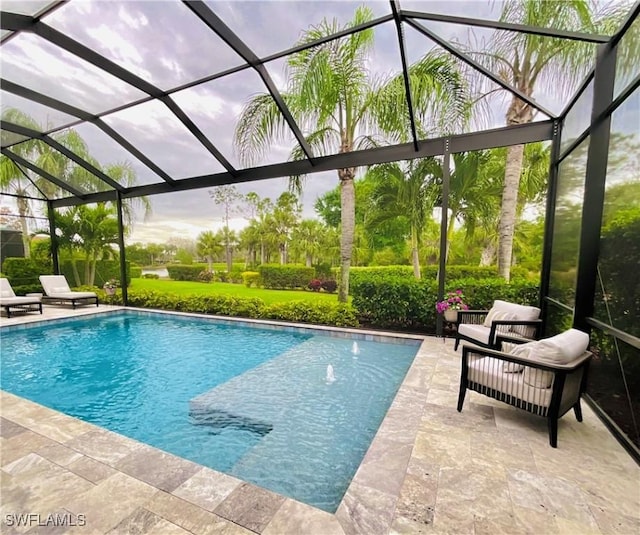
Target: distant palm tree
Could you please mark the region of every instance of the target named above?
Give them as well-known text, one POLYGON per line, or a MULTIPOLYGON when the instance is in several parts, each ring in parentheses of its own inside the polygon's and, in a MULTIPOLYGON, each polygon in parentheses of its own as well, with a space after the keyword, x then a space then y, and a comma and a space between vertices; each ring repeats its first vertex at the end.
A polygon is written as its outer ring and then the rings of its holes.
MULTIPOLYGON (((482 55, 487 65, 503 79, 529 97, 537 90, 545 90, 553 94, 570 94, 584 79, 595 60, 595 45, 583 42, 549 38, 528 33, 496 31, 493 38, 485 47, 490 52, 482 55)), ((596 2, 588 0, 506 0, 499 20, 536 27, 547 27, 610 34, 617 30, 622 19, 628 9, 621 3, 606 11, 596 12, 596 2)), ((508 146, 498 230, 499 234, 498 269, 501 276, 509 280, 520 181, 524 150, 524 145, 508 146)), ((514 95, 506 113, 507 126, 530 123, 535 116, 535 109, 514 95)))
POLYGON ((198 235, 196 245, 198 254, 207 258, 208 269, 211 273, 213 270, 213 259, 222 251, 223 247, 222 241, 218 235, 211 231, 204 231, 198 235))
POLYGON ((411 255, 415 279, 420 279, 420 251, 421 239, 427 218, 431 216, 435 201, 432 195, 434 176, 438 171, 439 165, 434 158, 428 158, 417 160, 377 165, 370 168, 366 177, 375 180, 377 184, 373 192, 374 211, 367 217, 367 224, 374 226, 379 223, 400 217, 406 218, 409 222, 411 255))
POLYGON ((320 252, 322 237, 325 231, 325 226, 319 220, 311 219, 305 219, 297 226, 293 232, 292 239, 292 249, 305 257, 305 266, 310 267, 313 265, 313 260, 317 258, 320 252))
MULTIPOLYGON (((283 98, 303 131, 307 142, 316 155, 346 153, 375 146, 380 143, 379 134, 393 141, 407 140, 409 131, 403 78, 399 75, 385 82, 369 75, 369 53, 373 44, 374 30, 366 29, 292 55, 288 59, 288 86, 283 98)), ((463 83, 452 62, 432 54, 411 69, 412 90, 421 134, 430 126, 430 130, 446 130, 462 120, 467 110, 467 100, 463 83)), ((236 126, 235 145, 243 160, 251 164, 273 143, 289 135, 288 126, 270 94, 259 94, 246 105, 236 126)), ((349 269, 351 264, 355 227, 355 196, 354 187, 355 167, 338 169, 341 192, 341 229, 339 301, 346 302, 349 289, 349 269)), ((306 43, 373 20, 373 13, 369 7, 357 7, 353 20, 342 29, 336 20, 325 20, 305 31, 298 43, 306 43)), ((292 150, 292 159, 300 159, 303 155, 301 147, 292 150)), ((299 188, 301 182, 295 176, 292 183, 299 188)))

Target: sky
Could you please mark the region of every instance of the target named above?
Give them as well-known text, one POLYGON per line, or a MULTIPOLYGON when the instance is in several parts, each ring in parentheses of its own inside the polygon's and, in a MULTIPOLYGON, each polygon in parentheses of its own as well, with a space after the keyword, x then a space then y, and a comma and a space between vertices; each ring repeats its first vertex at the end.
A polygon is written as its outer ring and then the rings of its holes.
MULTIPOLYGON (((245 62, 180 2, 164 0, 130 2, 73 0, 45 17, 43 21, 165 91, 245 62)), ((144 97, 144 93, 34 35, 22 33, 2 46, 2 77, 96 114, 144 97)), ((326 18, 336 18, 341 26, 352 18, 357 5, 367 4, 377 17, 391 12, 388 1, 353 2, 349 1, 207 1, 207 5, 261 58, 294 45, 304 30, 326 18)), ((203 147, 162 103, 152 101, 104 116, 105 121, 176 180, 223 171, 222 165, 203 147)), ((171 96, 235 168, 249 167, 233 147, 234 127, 247 101, 266 90, 255 70, 246 70, 175 93, 171 96)), ((150 197, 153 212, 145 222, 139 216, 128 242, 162 242, 171 237, 196 237, 201 231, 219 228, 223 223, 206 189, 150 197)), ((73 127, 87 143, 90 153, 102 164, 130 161, 135 170, 138 184, 158 183, 163 180, 92 124, 83 124, 73 127)), ((371 78, 399 73, 399 55, 395 25, 391 22, 375 28, 375 44, 368 67, 371 78)), ((403 9, 498 19, 502 2, 472 1, 404 1, 400 1, 403 9)), ((3 91, 0 96, 2 107, 18 107, 49 128, 70 124, 74 118, 3 91)), ((314 200, 338 184, 336 171, 312 174, 305 181, 302 201, 304 217, 314 217, 314 200)), ((491 32, 480 29, 470 38, 467 26, 422 21, 424 25, 450 41, 471 43, 479 50, 491 32)), ((252 191, 273 199, 288 188, 286 177, 238 185, 240 193, 252 191)), ((254 165, 265 165, 287 161, 295 142, 292 135, 272 145, 254 165)), ((434 45, 423 36, 405 24, 405 36, 409 63, 418 59, 434 45)), ((498 91, 491 105, 492 117, 481 126, 490 128, 504 125, 504 112, 507 100, 498 91)), ((266 66, 279 91, 286 88, 285 59, 270 61, 266 66)), ((3 1, 2 10, 32 14, 47 2, 3 1)), ((557 113, 564 104, 542 90, 534 96, 557 113)), ((232 225, 238 229, 246 222, 238 218, 232 225)))

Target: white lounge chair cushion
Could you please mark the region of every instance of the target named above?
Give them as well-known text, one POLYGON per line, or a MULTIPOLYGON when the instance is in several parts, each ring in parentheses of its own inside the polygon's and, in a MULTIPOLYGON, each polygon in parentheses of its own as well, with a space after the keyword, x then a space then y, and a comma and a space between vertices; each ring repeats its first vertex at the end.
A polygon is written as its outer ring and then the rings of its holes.
POLYGON ((67 290, 66 292, 62 292, 48 293, 49 297, 65 299, 72 299, 89 298, 96 297, 96 294, 93 292, 81 292, 71 291, 67 290))
POLYGON ((515 373, 504 373, 503 370, 504 361, 491 357, 485 357, 476 359, 469 363, 468 379, 473 382, 480 384, 529 403, 544 407, 548 407, 551 399, 552 389, 544 387, 537 387, 531 384, 525 383, 523 374, 515 373))
POLYGON ((483 325, 473 324, 463 324, 458 325, 458 330, 459 334, 464 335, 488 346, 489 340, 490 329, 483 325))
MULTIPOLYGON (((589 337, 586 333, 575 329, 571 329, 556 336, 520 345, 512 348, 510 354, 523 358, 531 358, 551 364, 567 364, 579 357, 588 349, 589 337)), ((553 373, 512 363, 504 362, 503 371, 512 373, 524 370, 523 376, 525 383, 538 388, 546 388, 550 386, 553 378, 553 373)))
MULTIPOLYGON (((512 303, 500 300, 495 300, 492 309, 502 310, 503 311, 508 312, 514 315, 514 320, 531 321, 539 319, 540 313, 540 309, 536 307, 512 303)), ((531 326, 511 326, 511 331, 524 337, 531 338, 535 335, 535 328, 531 326)))
POLYGON ((50 289, 50 293, 68 293, 71 291, 69 287, 67 286, 62 286, 58 287, 54 287, 50 289))
POLYGON ((0 278, 0 297, 5 298, 11 298, 16 296, 7 278, 0 278))
POLYGON ((42 301, 40 297, 0 297, 0 306, 21 305, 32 304, 36 304, 42 301))
MULTIPOLYGON (((493 307, 495 308, 490 309, 486 317, 484 322, 484 326, 490 328, 493 322, 503 320, 514 320, 518 319, 514 313, 497 308, 493 307)), ((506 333, 511 331, 511 325, 498 325, 495 332, 506 333)))

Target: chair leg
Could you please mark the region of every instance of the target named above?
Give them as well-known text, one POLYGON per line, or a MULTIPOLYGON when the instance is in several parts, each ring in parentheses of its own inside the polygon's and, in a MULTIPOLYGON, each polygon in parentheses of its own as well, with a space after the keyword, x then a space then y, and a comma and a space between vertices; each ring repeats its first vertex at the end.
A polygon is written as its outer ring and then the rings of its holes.
POLYGON ((578 422, 582 422, 583 420, 580 402, 580 398, 573 407, 576 418, 578 422))
POLYGON ((557 431, 558 419, 554 417, 548 417, 548 421, 549 441, 551 447, 557 448, 557 431))
POLYGON ((460 341, 461 340, 457 337, 456 336, 454 347, 454 351, 457 351, 460 341))
POLYGON ((461 381, 458 400, 457 411, 461 412, 463 405, 466 393, 466 385, 462 382, 461 381))

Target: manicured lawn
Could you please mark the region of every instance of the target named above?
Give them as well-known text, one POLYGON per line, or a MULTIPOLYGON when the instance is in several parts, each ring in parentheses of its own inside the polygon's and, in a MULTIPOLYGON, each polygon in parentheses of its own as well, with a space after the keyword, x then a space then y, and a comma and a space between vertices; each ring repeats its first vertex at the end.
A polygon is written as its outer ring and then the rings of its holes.
POLYGON ((337 302, 337 293, 331 294, 321 292, 286 290, 272 290, 257 288, 247 288, 242 284, 220 283, 208 283, 154 279, 133 278, 129 287, 133 290, 145 290, 171 293, 179 295, 194 294, 227 294, 242 297, 256 297, 261 299, 267 304, 301 300, 316 302, 323 301, 337 302))

